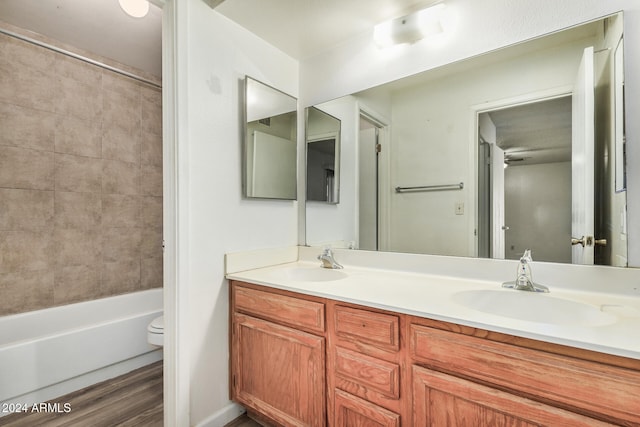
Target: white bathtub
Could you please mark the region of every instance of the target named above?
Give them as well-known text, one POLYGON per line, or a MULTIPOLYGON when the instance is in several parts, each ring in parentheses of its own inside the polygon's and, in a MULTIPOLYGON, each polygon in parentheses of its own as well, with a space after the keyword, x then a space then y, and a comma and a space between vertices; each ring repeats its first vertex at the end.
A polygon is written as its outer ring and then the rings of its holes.
MULTIPOLYGON (((13 315, 0 317, 0 409, 10 403, 32 404, 46 401, 147 364, 162 359, 162 350, 147 343, 147 325, 162 312, 162 289, 154 289, 134 293, 13 315)), ((8 414, 0 410, 0 416, 8 414)))

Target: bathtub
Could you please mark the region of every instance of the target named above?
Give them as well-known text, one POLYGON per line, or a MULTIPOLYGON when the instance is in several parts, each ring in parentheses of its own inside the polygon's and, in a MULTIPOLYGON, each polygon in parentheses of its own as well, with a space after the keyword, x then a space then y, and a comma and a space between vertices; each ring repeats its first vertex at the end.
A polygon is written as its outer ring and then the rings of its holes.
POLYGON ((162 359, 162 350, 147 343, 147 324, 162 313, 162 289, 154 289, 90 301, 0 317, 0 416, 8 415, 2 408, 13 407, 17 404, 30 404, 43 402, 162 359))

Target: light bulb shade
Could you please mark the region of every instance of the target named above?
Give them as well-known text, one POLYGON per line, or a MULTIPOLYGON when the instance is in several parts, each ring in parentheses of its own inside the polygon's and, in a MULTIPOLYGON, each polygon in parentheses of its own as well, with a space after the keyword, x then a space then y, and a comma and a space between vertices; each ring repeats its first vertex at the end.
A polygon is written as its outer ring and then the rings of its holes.
POLYGON ((414 43, 428 36, 440 33, 443 31, 440 21, 440 13, 444 5, 440 4, 427 8, 406 16, 389 20, 375 26, 374 29, 374 42, 380 47, 388 47, 393 45, 409 43, 414 43))
POLYGON ((121 8, 129 15, 133 17, 140 18, 146 16, 149 11, 150 6, 148 0, 118 0, 121 8))

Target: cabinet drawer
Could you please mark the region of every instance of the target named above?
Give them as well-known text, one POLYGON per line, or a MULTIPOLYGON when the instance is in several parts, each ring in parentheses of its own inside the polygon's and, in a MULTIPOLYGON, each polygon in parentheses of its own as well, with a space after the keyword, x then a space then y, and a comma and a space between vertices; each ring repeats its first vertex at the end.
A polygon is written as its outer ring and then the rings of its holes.
POLYGON ((399 320, 398 316, 374 312, 366 310, 352 308, 340 306, 335 306, 335 332, 338 337, 348 340, 355 340, 363 343, 370 344, 388 350, 398 351, 399 347, 399 320))
POLYGON ((640 372, 525 348, 465 335, 417 325, 411 325, 410 350, 414 361, 434 368, 472 378, 536 398, 554 402, 566 408, 577 409, 584 414, 601 417, 605 416, 607 420, 629 424, 640 423, 640 400, 637 395, 640 388, 640 372))
POLYGON ((339 388, 344 388, 353 393, 361 397, 366 398, 370 391, 376 392, 390 399, 399 399, 399 385, 400 369, 398 364, 392 363, 337 347, 335 354, 335 373, 338 378, 337 383, 339 388))
POLYGON ((374 404, 339 390, 335 390, 335 427, 366 426, 395 427, 400 427, 400 416, 393 412, 389 411, 374 404))
POLYGON ((234 310, 300 329, 321 334, 325 332, 325 309, 324 304, 318 302, 310 301, 290 296, 277 294, 241 286, 234 284, 233 291, 234 310))

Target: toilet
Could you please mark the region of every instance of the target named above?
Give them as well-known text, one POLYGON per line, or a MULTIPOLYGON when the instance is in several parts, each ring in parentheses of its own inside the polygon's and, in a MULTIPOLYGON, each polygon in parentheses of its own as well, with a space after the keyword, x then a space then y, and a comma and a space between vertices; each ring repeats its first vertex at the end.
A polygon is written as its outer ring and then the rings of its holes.
POLYGON ((147 339, 149 344, 159 346, 163 346, 164 330, 164 316, 159 316, 153 320, 148 326, 147 331, 148 329, 147 339))

